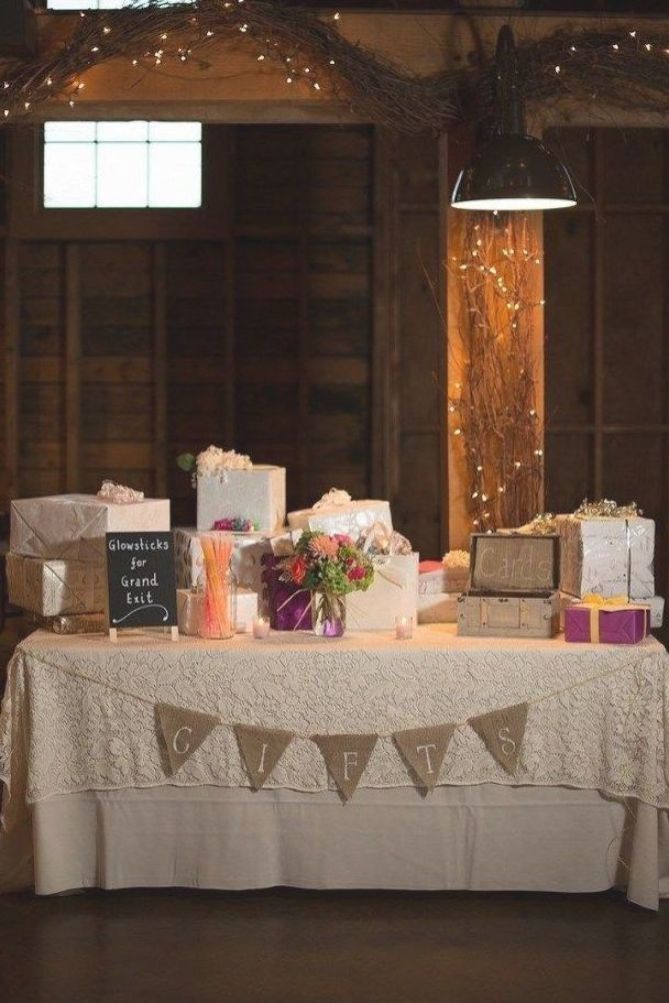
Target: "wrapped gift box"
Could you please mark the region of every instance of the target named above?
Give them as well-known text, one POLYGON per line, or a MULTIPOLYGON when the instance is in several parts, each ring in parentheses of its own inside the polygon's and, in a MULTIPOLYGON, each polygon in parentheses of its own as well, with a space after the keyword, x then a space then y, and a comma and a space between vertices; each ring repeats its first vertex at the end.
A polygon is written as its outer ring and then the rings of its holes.
POLYGON ((242 633, 251 632, 254 619, 258 617, 259 611, 259 598, 257 593, 247 588, 238 588, 235 595, 233 612, 236 631, 242 633))
POLYGON ((153 531, 170 531, 170 503, 168 499, 147 499, 130 503, 114 503, 92 495, 73 494, 14 500, 11 505, 10 552, 27 557, 36 557, 46 560, 57 559, 105 565, 105 533, 110 532, 153 531))
MULTIPOLYGON (((654 596, 648 599, 644 599, 642 605, 650 607, 650 626, 653 630, 661 628, 663 624, 664 610, 665 602, 664 597, 658 596, 654 596)), ((581 599, 567 593, 561 592, 560 596, 561 606, 561 629, 564 630, 564 614, 566 609, 579 604, 581 599)))
POLYGON ((459 593, 436 593, 418 594, 417 620, 419 624, 440 623, 457 623, 459 593))
POLYGON ((570 515, 560 515, 555 518, 560 538, 561 589, 578 597, 591 593, 609 597, 624 594, 635 600, 645 600, 655 596, 654 566, 655 522, 651 519, 635 516, 625 518, 609 517, 586 518, 570 515))
MULTIPOLYGON (((243 533, 241 534, 224 534, 233 537, 234 541, 232 560, 232 572, 238 587, 249 589, 257 594, 263 593, 261 556, 272 551, 272 539, 268 534, 258 533, 243 533)), ((174 530, 176 573, 177 587, 186 589, 205 586, 206 578, 198 529, 181 527, 174 530)))
POLYGON ((308 530, 321 532, 330 535, 341 534, 350 536, 355 542, 376 523, 380 523, 392 532, 392 520, 389 502, 382 500, 350 500, 328 505, 324 498, 312 508, 290 512, 288 518, 289 527, 293 530, 308 530))
POLYGON ((53 559, 48 561, 9 552, 6 559, 6 568, 9 599, 12 604, 44 617, 51 617, 60 615, 103 611, 106 606, 106 574, 104 562, 90 563, 53 559))
POLYGON ((560 594, 556 591, 546 593, 494 595, 464 593, 458 599, 458 634, 466 636, 491 636, 525 638, 549 638, 558 633, 560 626, 560 594))
POLYGON ((650 629, 650 608, 646 606, 623 605, 609 608, 584 604, 575 604, 564 610, 565 636, 566 641, 580 643, 637 644, 646 637, 650 629))
POLYGON ((424 561, 419 563, 419 583, 418 588, 420 596, 440 595, 453 593, 457 594, 467 589, 469 582, 469 569, 461 567, 453 568, 445 566, 442 562, 430 561, 424 561))
MULTIPOLYGON (((204 591, 200 589, 177 589, 177 603, 178 625, 181 634, 194 636, 198 634, 204 599, 204 591)), ((258 595, 250 590, 242 588, 236 590, 233 613, 236 628, 237 632, 247 632, 251 630, 253 620, 258 614, 258 595)))
POLYGON ((374 557, 374 581, 367 591, 353 592, 346 596, 346 629, 359 630, 394 629, 396 617, 411 617, 416 623, 418 608, 418 572, 419 554, 414 552, 409 554, 401 554, 374 557))
POLYGON ((262 575, 264 587, 264 603, 272 629, 283 631, 312 630, 311 596, 309 592, 289 582, 282 581, 280 577, 282 571, 280 564, 282 557, 272 553, 265 553, 261 559, 263 568, 262 575))
POLYGON ((197 528, 202 531, 211 530, 217 521, 223 519, 248 519, 258 532, 271 533, 284 527, 286 512, 286 468, 269 465, 254 465, 251 470, 233 469, 207 475, 197 475, 197 528))

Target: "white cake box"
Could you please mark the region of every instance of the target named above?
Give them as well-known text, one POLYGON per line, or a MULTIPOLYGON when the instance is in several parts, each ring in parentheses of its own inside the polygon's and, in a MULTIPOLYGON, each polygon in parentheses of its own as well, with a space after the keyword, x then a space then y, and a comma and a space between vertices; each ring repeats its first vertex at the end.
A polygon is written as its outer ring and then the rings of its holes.
POLYGON ((29 557, 69 560, 105 564, 105 536, 106 532, 170 531, 170 503, 168 499, 147 499, 130 503, 116 503, 101 499, 94 495, 72 494, 13 500, 11 505, 10 552, 29 557))
POLYGON ((340 534, 347 535, 357 541, 362 534, 376 523, 382 523, 389 531, 393 530, 390 503, 384 500, 351 500, 337 504, 324 504, 323 500, 312 508, 290 512, 288 516, 288 524, 291 530, 318 531, 329 535, 340 534))
POLYGON ((106 605, 106 570, 104 562, 90 563, 55 559, 45 560, 25 556, 9 552, 6 558, 6 568, 9 600, 14 605, 44 617, 104 611, 106 605))
POLYGON ((410 554, 375 557, 374 562, 375 573, 373 583, 366 592, 353 592, 346 596, 346 628, 354 630, 394 629, 396 617, 411 617, 415 623, 417 619, 418 589, 418 570, 419 554, 415 552, 410 554))
MULTIPOLYGON (((198 636, 204 598, 204 591, 199 589, 177 589, 177 604, 178 626, 180 633, 189 636, 198 636)), ((250 590, 241 588, 236 590, 234 601, 233 618, 237 632, 250 632, 254 618, 258 616, 258 595, 250 590)))
POLYGON ((458 616, 458 603, 459 593, 440 593, 439 592, 418 594, 417 620, 419 624, 440 623, 456 623, 458 616))
MULTIPOLYGON (((222 534, 233 537, 234 544, 231 565, 233 575, 238 588, 245 588, 262 596, 263 591, 261 558, 264 554, 272 552, 271 539, 270 534, 254 533, 222 534)), ((174 528, 174 541, 177 589, 187 589, 205 586, 206 576, 198 530, 194 528, 174 528)))
POLYGON ((556 516, 556 523, 560 537, 560 589, 580 598, 589 593, 599 594, 605 597, 627 595, 633 600, 646 600, 655 596, 654 565, 655 524, 653 520, 637 516, 623 518, 607 517, 585 518, 568 515, 556 516))
POLYGON ((271 533, 283 527, 286 515, 286 468, 270 465, 254 465, 252 469, 231 469, 212 474, 197 474, 197 528, 202 531, 211 530, 218 520, 239 518, 249 520, 258 532, 271 533))

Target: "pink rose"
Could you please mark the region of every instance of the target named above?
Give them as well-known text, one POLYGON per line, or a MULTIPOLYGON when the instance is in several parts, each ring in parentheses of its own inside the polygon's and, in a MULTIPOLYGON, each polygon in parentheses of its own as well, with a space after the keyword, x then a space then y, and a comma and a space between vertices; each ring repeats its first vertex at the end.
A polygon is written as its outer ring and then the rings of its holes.
POLYGON ((358 581, 364 579, 366 571, 361 565, 357 565, 350 568, 348 572, 347 576, 350 581, 358 581))

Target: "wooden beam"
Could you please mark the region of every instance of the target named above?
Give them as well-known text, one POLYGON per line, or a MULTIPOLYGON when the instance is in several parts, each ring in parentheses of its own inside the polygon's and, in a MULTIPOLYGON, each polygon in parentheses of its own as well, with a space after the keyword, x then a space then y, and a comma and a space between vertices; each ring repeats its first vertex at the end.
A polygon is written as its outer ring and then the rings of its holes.
POLYGON ((80 433, 81 425, 81 299, 80 246, 76 243, 66 245, 65 258, 65 448, 66 453, 65 470, 66 491, 75 492, 80 491, 81 465, 80 433))
POLYGON ((398 229, 397 206, 398 187, 395 160, 396 135, 377 127, 374 133, 374 184, 373 305, 372 381, 372 428, 371 489, 373 497, 396 499, 399 492, 400 419, 397 380, 399 357, 399 327, 397 235, 398 229))
POLYGON ((7 502, 20 494, 19 465, 20 366, 20 288, 18 250, 18 242, 12 238, 5 241, 4 254, 4 334, 5 356, 4 372, 5 408, 5 482, 3 486, 7 502))
POLYGON ((165 247, 163 243, 155 243, 153 250, 153 334, 154 420, 153 464, 155 483, 155 492, 158 497, 166 496, 167 489, 167 321, 166 262, 165 247))
POLYGON ((235 193, 236 133, 233 128, 228 128, 220 137, 217 161, 220 168, 224 173, 222 213, 225 237, 224 258, 225 305, 223 338, 224 342, 224 368, 225 392, 223 422, 223 430, 226 447, 232 449, 236 447, 236 385, 237 381, 236 366, 236 293, 237 281, 236 258, 236 231, 233 237, 233 230, 235 215, 235 193))
MULTIPOLYGON (((605 319, 604 315, 605 305, 604 275, 605 234, 600 218, 596 217, 594 229, 594 306, 593 329, 593 416, 595 430, 593 444, 593 497, 598 498, 603 497, 604 461, 604 399, 605 333, 604 329, 605 319)), ((596 129, 594 133, 593 154, 595 204, 597 205, 602 193, 604 147, 602 130, 596 129)))

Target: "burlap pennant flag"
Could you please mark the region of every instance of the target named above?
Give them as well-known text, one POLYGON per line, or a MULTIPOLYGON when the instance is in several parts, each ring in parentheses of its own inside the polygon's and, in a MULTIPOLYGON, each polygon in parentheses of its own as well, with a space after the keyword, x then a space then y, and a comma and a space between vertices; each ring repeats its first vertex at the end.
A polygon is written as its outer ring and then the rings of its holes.
POLYGON ((173 776, 199 747, 211 732, 221 721, 213 715, 181 708, 167 704, 160 703, 154 706, 161 731, 166 744, 170 769, 169 774, 173 776))
POLYGON ((243 759, 253 786, 257 791, 261 788, 276 766, 288 746, 294 737, 293 733, 288 731, 244 725, 235 725, 234 729, 243 759))
POLYGON ((328 771, 345 800, 349 800, 353 795, 360 781, 377 741, 378 736, 374 734, 335 734, 333 735, 311 735, 312 739, 319 748, 324 759, 328 771))
POLYGON ((437 726, 403 730, 393 733, 393 740, 401 754, 426 789, 432 790, 437 783, 439 772, 452 737, 457 725, 449 723, 437 726))
POLYGON ((524 702, 468 719, 468 723, 479 736, 498 763, 510 774, 515 774, 517 768, 524 736, 529 704, 524 702))

